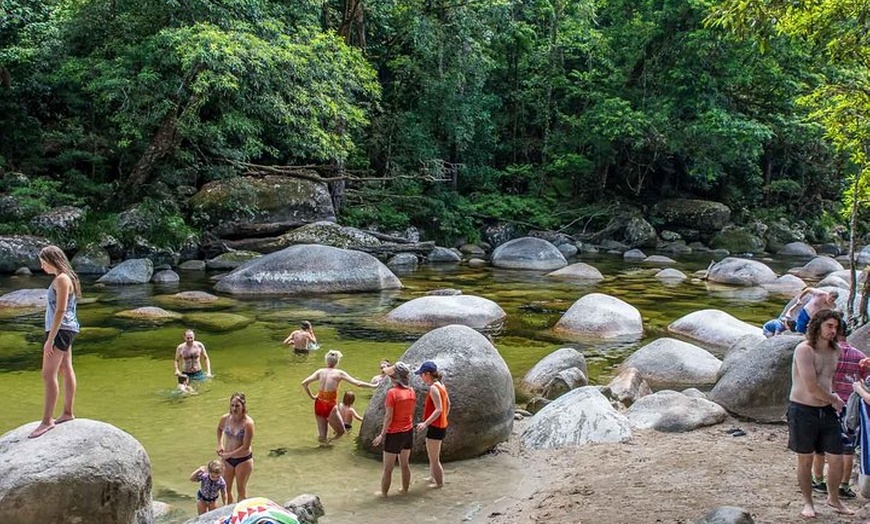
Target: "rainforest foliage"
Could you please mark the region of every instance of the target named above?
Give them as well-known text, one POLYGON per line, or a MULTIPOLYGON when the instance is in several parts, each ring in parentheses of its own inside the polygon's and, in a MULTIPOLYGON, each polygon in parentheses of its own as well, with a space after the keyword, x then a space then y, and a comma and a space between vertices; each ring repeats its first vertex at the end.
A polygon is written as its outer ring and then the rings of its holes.
MULTIPOLYGON (((0 191, 15 198, 28 214, 62 204, 83 205, 104 219, 134 203, 146 202, 182 233, 195 226, 186 214, 186 199, 207 181, 241 175, 243 165, 312 166, 325 176, 349 176, 339 217, 345 223, 400 228, 414 224, 438 239, 473 238, 481 224, 501 219, 537 228, 558 228, 620 201, 641 208, 669 196, 691 196, 723 201, 740 217, 763 207, 770 214, 817 222, 830 220, 855 200, 864 208, 863 188, 854 182, 868 175, 868 5, 856 0, 820 0, 801 10, 791 9, 792 2, 733 0, 286 0, 0 0, 0 191)), ((0 233, 24 232, 27 223, 6 219, 0 233)))

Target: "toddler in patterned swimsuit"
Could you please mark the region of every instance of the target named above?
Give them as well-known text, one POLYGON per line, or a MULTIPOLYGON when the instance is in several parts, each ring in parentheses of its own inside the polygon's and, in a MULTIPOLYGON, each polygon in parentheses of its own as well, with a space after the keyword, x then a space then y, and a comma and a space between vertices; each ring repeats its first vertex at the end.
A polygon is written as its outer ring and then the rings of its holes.
POLYGON ((226 483, 222 477, 223 467, 221 461, 213 460, 206 466, 202 466, 196 469, 190 476, 190 480, 194 482, 201 482, 201 486, 197 494, 197 505, 198 515, 215 509, 218 496, 220 496, 222 505, 226 505, 227 495, 227 487, 226 483))

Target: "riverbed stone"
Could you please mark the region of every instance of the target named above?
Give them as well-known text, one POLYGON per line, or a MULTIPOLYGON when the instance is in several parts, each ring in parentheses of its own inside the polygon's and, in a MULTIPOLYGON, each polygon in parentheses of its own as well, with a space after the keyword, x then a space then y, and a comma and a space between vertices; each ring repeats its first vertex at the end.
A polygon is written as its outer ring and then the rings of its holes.
POLYGON ((104 275, 97 280, 98 283, 110 285, 126 285, 145 284, 149 282, 153 274, 153 264, 151 260, 144 258, 142 259, 133 259, 125 261, 112 268, 109 272, 104 275))
POLYGON ((597 387, 588 386, 575 389, 546 405, 530 419, 527 426, 520 436, 520 441, 525 448, 533 450, 540 449, 555 449, 592 443, 616 443, 628 441, 631 437, 630 423, 625 416, 617 412, 597 387))
POLYGON ((577 300, 560 319, 553 329, 556 333, 599 338, 628 338, 637 339, 643 335, 643 322, 640 312, 633 306, 615 297, 599 293, 591 293, 577 300))
POLYGON ((657 272, 654 277, 658 280, 668 282, 682 281, 688 278, 684 273, 676 269, 672 268, 667 268, 657 272))
POLYGON ((374 236, 359 229, 347 226, 342 226, 331 221, 319 221, 314 223, 304 225, 281 236, 280 240, 272 251, 292 245, 305 244, 319 244, 344 249, 378 246, 383 243, 374 236))
POLYGON ((390 323, 432 327, 438 327, 453 324, 461 324, 477 329, 481 329, 498 324, 504 321, 506 313, 497 303, 482 297, 471 295, 435 296, 430 295, 417 298, 400 305, 387 314, 385 320, 390 323))
POLYGON ((569 280, 581 280, 596 281, 605 279, 603 275, 596 267, 586 263, 581 262, 570 265, 547 274, 548 277, 569 280))
POLYGON ((463 244, 458 248, 461 253, 465 255, 469 255, 475 257, 482 257, 486 255, 486 250, 479 246, 475 244, 463 244))
POLYGON ((815 257, 817 253, 813 247, 804 242, 791 242, 786 244, 776 252, 780 256, 803 257, 815 257))
POLYGON ((239 314, 218 312, 197 312, 184 315, 185 321, 199 328, 205 329, 209 331, 217 332, 232 331, 240 329, 254 322, 254 319, 239 314))
POLYGON ((627 251, 623 253, 623 259, 628 262, 635 262, 642 261, 649 257, 640 249, 635 248, 627 251))
POLYGON ((430 263, 456 263, 461 262, 462 259, 461 255, 445 247, 436 246, 427 256, 427 261, 430 263))
POLYGON ((492 266, 511 269, 548 270, 553 270, 567 266, 567 261, 560 251, 551 243, 543 239, 532 237, 521 237, 507 242, 497 247, 493 252, 491 258, 492 266))
POLYGON ((152 523, 151 502, 151 465, 146 451, 135 438, 115 427, 102 422, 79 418, 57 426, 37 439, 26 438, 38 426, 36 422, 13 429, 0 437, 0 467, 4 473, 0 477, 0 523, 37 523, 148 524, 152 523))
POLYGON ((694 199, 668 199, 660 201, 653 206, 652 213, 653 218, 663 226, 678 232, 685 238, 689 240, 695 240, 686 236, 686 230, 692 230, 706 232, 712 232, 720 230, 730 222, 731 210, 725 205, 718 202, 694 199))
POLYGON ((320 245, 295 245, 250 261, 221 278, 215 287, 217 291, 236 295, 318 293, 340 293, 397 289, 402 287, 401 281, 382 263, 370 254, 320 245))
POLYGON ((738 339, 745 335, 754 335, 763 339, 762 329, 740 320, 723 311, 714 309, 705 309, 688 314, 673 322, 666 328, 669 332, 684 336, 715 348, 726 349, 738 339))
POLYGON ((45 310, 47 303, 47 289, 43 288, 37 289, 19 289, 0 296, 0 308, 18 308, 40 310, 45 310))
POLYGON ((694 522, 694 524, 756 524, 750 512, 744 508, 733 506, 721 506, 712 510, 694 522))
POLYGON ((753 253, 758 254, 764 252, 766 245, 765 241, 748 228, 734 225, 728 225, 714 235, 710 242, 710 247, 716 249, 725 249, 732 253, 753 253))
MULTIPOLYGON (((514 419, 515 395, 512 377, 507 365, 497 350, 485 336, 469 327, 460 325, 452 325, 435 329, 422 336, 399 358, 414 370, 424 361, 432 359, 444 376, 443 381, 449 393, 451 408, 449 418, 450 428, 442 445, 441 461, 463 460, 481 455, 510 437, 514 419)), ((390 381, 384 381, 368 404, 360 430, 358 442, 360 449, 380 455, 381 449, 371 447, 372 440, 381 432, 384 413, 384 402, 390 381)), ((427 388, 418 376, 412 375, 411 384, 416 392, 417 400, 415 421, 421 419, 427 388)), ((414 461, 427 462, 424 438, 415 438, 411 456, 414 461)))
POLYGON ((102 275, 108 272, 111 264, 110 254, 97 243, 88 243, 77 251, 70 262, 74 270, 79 274, 95 274, 102 275))
POLYGON ((187 310, 204 310, 221 309, 233 306, 239 303, 235 300, 227 297, 221 297, 202 291, 185 291, 174 294, 153 296, 153 299, 158 305, 172 309, 187 310))
POLYGON ((574 256, 578 253, 578 248, 573 244, 569 243, 560 244, 557 248, 562 254, 566 259, 566 260, 574 256))
POLYGON ((659 255, 651 255, 642 260, 643 264, 658 265, 669 265, 677 263, 675 260, 665 256, 659 255))
POLYGON ((12 273, 21 267, 26 267, 33 271, 42 270, 38 258, 39 250, 51 244, 48 240, 42 237, 27 235, 12 235, 10 236, 0 236, 0 273, 12 273))
POLYGON ((182 271, 204 271, 206 268, 206 262, 202 260, 188 260, 179 264, 178 269, 182 271))
POLYGON ((833 274, 829 274, 822 279, 818 284, 819 287, 834 287, 846 290, 850 289, 850 282, 840 277, 833 274))
POLYGON ((636 368, 626 367, 622 367, 617 376, 612 379, 602 391, 604 395, 625 406, 630 406, 640 398, 653 393, 649 385, 643 378, 642 374, 636 368))
POLYGON ((115 313, 115 316, 128 319, 149 321, 160 322, 181 319, 182 315, 178 313, 166 310, 162 308, 151 306, 146 306, 131 310, 127 310, 115 313))
POLYGON ((585 378, 587 371, 587 365, 585 357, 582 353, 571 347, 565 347, 556 350, 540 360, 526 373, 519 386, 522 391, 530 396, 539 395, 547 396, 544 392, 551 389, 551 384, 561 372, 575 368, 581 371, 585 378))
POLYGON ((722 423, 728 416, 724 408, 713 402, 702 398, 694 398, 675 391, 663 390, 641 398, 630 407, 625 415, 634 428, 647 429, 671 433, 692 431, 703 427, 722 423))
POLYGON ((417 268, 419 263, 418 258, 414 253, 398 253, 390 258, 386 265, 391 269, 396 268, 404 270, 411 270, 417 268))
POLYGON ((622 364, 621 368, 636 368, 652 389, 678 389, 697 386, 708 387, 716 383, 718 372, 722 362, 711 353, 695 345, 675 339, 665 337, 656 340, 642 347, 630 355, 622 364))
POLYGON ((205 262, 206 268, 210 270, 228 270, 235 269, 247 262, 264 256, 260 253, 252 251, 237 250, 223 253, 205 262))
POLYGON ((713 265, 709 270, 707 276, 708 280, 713 282, 741 286, 752 286, 761 285, 775 281, 777 277, 775 272, 762 262, 742 258, 732 257, 726 257, 713 265))
POLYGON ((779 277, 772 282, 761 285, 769 292, 782 294, 791 295, 799 292, 806 287, 806 282, 797 276, 789 274, 786 274, 779 277))
POLYGON ((732 414, 760 422, 784 422, 791 385, 791 369, 794 351, 797 345, 804 341, 804 337, 795 335, 780 335, 767 339, 760 340, 753 350, 744 352, 742 357, 731 362, 717 383, 708 395, 709 399, 722 406, 732 414))
POLYGON ((160 284, 174 284, 179 282, 180 278, 178 274, 170 269, 169 269, 156 272, 152 278, 152 282, 160 284))
POLYGON ((83 222, 87 214, 86 210, 75 206, 60 206, 32 218, 29 224, 32 231, 40 234, 63 233, 68 235, 74 232, 83 222))
POLYGON ((824 256, 818 256, 809 261, 802 267, 789 270, 789 273, 794 274, 802 278, 819 279, 833 272, 845 270, 843 265, 832 257, 824 256))

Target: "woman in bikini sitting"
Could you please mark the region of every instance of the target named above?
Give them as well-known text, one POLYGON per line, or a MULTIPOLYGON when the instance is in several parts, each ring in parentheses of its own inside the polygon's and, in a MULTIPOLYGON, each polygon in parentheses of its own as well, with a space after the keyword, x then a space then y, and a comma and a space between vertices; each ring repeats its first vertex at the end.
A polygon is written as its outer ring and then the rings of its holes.
POLYGON ((251 445, 254 434, 254 421, 247 413, 245 393, 234 393, 230 400, 230 412, 222 416, 217 427, 217 454, 223 459, 224 465, 223 476, 226 482, 228 497, 226 503, 230 504, 234 502, 232 490, 234 482, 237 482, 238 501, 246 499, 246 489, 248 481, 253 470, 253 458, 251 445))

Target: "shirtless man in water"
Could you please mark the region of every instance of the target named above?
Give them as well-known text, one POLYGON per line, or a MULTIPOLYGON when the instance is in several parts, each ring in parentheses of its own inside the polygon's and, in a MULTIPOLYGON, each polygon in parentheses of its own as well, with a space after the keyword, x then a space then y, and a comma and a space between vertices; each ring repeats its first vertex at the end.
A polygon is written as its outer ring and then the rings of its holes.
MULTIPOLYGON (((821 310, 816 313, 809 322, 806 341, 800 343, 795 350, 792 365, 792 386, 789 397, 788 415, 789 437, 788 448, 798 453, 797 477, 804 504, 801 515, 808 518, 816 517, 812 496, 811 473, 814 452, 825 453, 829 466, 827 477, 827 486, 837 486, 842 475, 842 452, 841 429, 838 415, 845 405, 842 400, 833 390, 833 378, 840 352, 836 342, 841 320, 840 314, 831 310, 821 310)), ((829 489, 826 503, 839 514, 852 515, 853 511, 842 504, 837 489, 829 489)))
POLYGON ((308 352, 311 344, 317 344, 317 340, 312 327, 311 323, 307 321, 302 321, 300 329, 295 330, 282 342, 285 344, 289 344, 293 346, 294 351, 299 352, 308 352))
POLYGON ((795 331, 805 334, 810 320, 817 312, 825 309, 830 310, 836 309, 836 301, 839 296, 838 291, 831 291, 829 292, 819 289, 807 287, 796 297, 795 302, 788 310, 785 315, 786 318, 796 320, 795 331), (810 296, 808 300, 805 297, 810 296))
POLYGON ((195 333, 191 330, 187 330, 184 335, 185 342, 178 345, 176 349, 174 364, 176 376, 185 375, 191 380, 203 380, 212 377, 210 362, 205 346, 200 342, 195 340, 195 333), (200 361, 204 361, 206 368, 204 373, 200 361), (182 368, 179 370, 179 362, 182 362, 182 368))
POLYGON ((325 354, 326 367, 319 369, 302 381, 301 385, 306 393, 314 401, 314 409, 318 430, 318 440, 322 446, 328 443, 327 436, 328 426, 332 426, 336 433, 344 432, 343 422, 337 412, 333 409, 336 405, 339 384, 343 380, 359 387, 377 388, 377 384, 364 382, 353 377, 337 367, 342 356, 341 351, 331 350, 325 354), (319 387, 317 395, 312 394, 308 385, 315 381, 319 381, 319 387))

